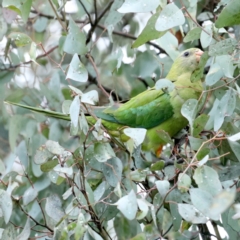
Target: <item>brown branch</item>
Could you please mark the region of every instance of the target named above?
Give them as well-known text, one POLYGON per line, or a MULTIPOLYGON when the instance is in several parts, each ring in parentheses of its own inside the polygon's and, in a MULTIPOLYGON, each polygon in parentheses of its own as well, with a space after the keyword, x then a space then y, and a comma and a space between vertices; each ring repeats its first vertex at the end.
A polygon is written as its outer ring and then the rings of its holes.
MULTIPOLYGON (((29 64, 33 62, 33 60, 30 60, 22 63, 20 63, 16 65, 14 65, 8 68, 2 69, 0 69, 1 70, 15 70, 16 68, 22 66, 20 65, 24 65, 29 64)), ((47 56, 56 49, 59 47, 57 46, 56 46, 52 48, 43 54, 40 55, 36 57, 36 60, 47 56)))
POLYGON ((82 2, 83 1, 79 0, 79 2, 83 8, 89 19, 90 24, 91 24, 92 27, 93 25, 93 24, 90 13, 88 12, 85 6, 82 2))
MULTIPOLYGON (((135 40, 138 38, 130 34, 121 32, 119 31, 114 30, 112 33, 115 35, 116 35, 128 38, 134 40, 135 40)), ((166 53, 166 51, 158 45, 152 42, 148 41, 149 42, 144 43, 150 45, 154 47, 160 51, 162 53, 166 53)), ((102 29, 106 29, 106 27, 100 24, 98 24, 97 27, 102 29)))
POLYGON ((89 59, 89 60, 91 63, 94 69, 96 74, 96 78, 98 86, 102 91, 107 98, 111 97, 110 96, 108 92, 106 92, 106 91, 102 86, 100 80, 100 76, 96 65, 91 55, 88 53, 87 55, 86 53, 86 58, 89 59))
POLYGON ((48 229, 51 233, 55 232, 49 227, 45 224, 42 224, 37 221, 23 209, 20 203, 18 202, 19 205, 22 212, 34 222, 35 224, 48 229))
MULTIPOLYGON (((130 39, 135 40, 138 38, 134 36, 130 34, 129 34, 114 30, 112 33, 115 35, 116 35, 130 39)), ((162 53, 166 53, 166 51, 162 48, 156 44, 150 41, 149 41, 144 44, 146 44, 150 45, 157 49, 162 53)), ((49 19, 54 19, 54 16, 49 15, 37 12, 38 11, 33 10, 30 12, 35 13, 39 16, 45 17, 49 19)), ((97 24, 97 26, 95 26, 103 30, 106 30, 106 27, 100 24, 97 24)), ((74 22, 79 23, 86 23, 86 21, 81 20, 77 20, 74 22)), ((99 18, 101 16, 100 14, 99 18)))
MULTIPOLYGON (((111 1, 99 16, 97 19, 97 10, 95 5, 95 21, 93 25, 92 23, 92 28, 89 30, 86 42, 87 45, 90 42, 92 35, 95 29, 98 25, 98 24, 102 18, 110 8, 113 2, 114 1, 111 1)), ((94 1, 96 4, 96 0, 94 1)))
POLYGON ((66 27, 65 25, 64 27, 64 25, 61 18, 59 17, 57 12, 51 0, 49 0, 49 3, 57 18, 60 24, 65 31, 67 30, 66 27))

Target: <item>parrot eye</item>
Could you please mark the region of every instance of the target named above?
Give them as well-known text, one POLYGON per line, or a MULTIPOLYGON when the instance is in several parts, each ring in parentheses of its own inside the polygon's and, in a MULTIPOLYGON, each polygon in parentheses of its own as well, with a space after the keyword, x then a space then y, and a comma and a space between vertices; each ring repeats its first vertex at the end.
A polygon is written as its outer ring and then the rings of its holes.
POLYGON ((189 55, 189 52, 184 52, 183 56, 184 55, 186 57, 190 56, 189 55))

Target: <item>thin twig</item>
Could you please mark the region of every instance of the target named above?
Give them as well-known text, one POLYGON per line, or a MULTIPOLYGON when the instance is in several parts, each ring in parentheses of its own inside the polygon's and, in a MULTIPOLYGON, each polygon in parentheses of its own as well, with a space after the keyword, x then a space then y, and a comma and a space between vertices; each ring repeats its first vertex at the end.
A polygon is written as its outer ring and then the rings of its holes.
MULTIPOLYGON (((135 40, 138 38, 130 34, 124 33, 119 31, 113 30, 112 34, 124 37, 130 39, 135 40)), ((157 49, 162 53, 166 53, 166 51, 162 48, 156 44, 150 41, 146 42, 145 44, 152 46, 157 49)), ((49 19, 54 19, 54 16, 49 15, 37 12, 36 10, 32 10, 31 12, 37 14, 38 16, 45 17, 49 19)), ((106 30, 106 27, 100 24, 97 24, 97 26, 95 26, 103 30, 106 30)), ((79 23, 86 24, 86 21, 84 20, 75 20, 76 23, 79 23)), ((100 14, 99 18, 101 16, 100 14)))
MULTIPOLYGON (((121 32, 119 31, 114 30, 112 33, 115 35, 116 35, 128 38, 129 39, 135 40, 138 38, 130 34, 121 32)), ((166 51, 162 48, 156 44, 152 42, 148 41, 149 42, 144 43, 150 45, 154 47, 160 51, 162 53, 166 53, 166 51)), ((100 24, 97 25, 98 28, 105 29, 106 27, 100 24)))
POLYGON ((93 25, 93 24, 90 13, 88 12, 85 6, 82 2, 83 1, 79 0, 79 2, 83 8, 89 19, 90 24, 91 24, 92 27, 93 25))
POLYGON ((95 24, 96 22, 98 17, 97 8, 97 0, 94 0, 94 4, 95 18, 95 24))
MULTIPOLYGON (((114 1, 111 1, 99 16, 98 19, 96 13, 95 15, 95 19, 94 24, 91 24, 92 27, 91 28, 88 33, 87 39, 86 42, 87 45, 90 41, 92 37, 92 35, 95 29, 98 25, 98 24, 107 11, 109 10, 113 2, 114 1)), ((94 11, 97 12, 97 9, 94 11)))
POLYGON ((22 212, 32 220, 35 224, 48 229, 51 233, 55 232, 49 227, 45 224, 42 224, 37 221, 23 209, 20 203, 18 202, 19 205, 22 212))
MULTIPOLYGON (((20 66, 23 65, 29 64, 33 62, 33 60, 30 60, 22 63, 20 63, 16 65, 14 65, 8 68, 2 69, 0 69, 1 70, 14 70, 18 67, 22 67, 20 66)), ((57 46, 54 47, 47 51, 45 53, 40 55, 36 57, 36 60, 47 56, 56 49, 59 47, 57 46)))
POLYGON ((96 78, 98 86, 102 91, 107 98, 111 97, 110 96, 109 93, 105 92, 107 91, 102 87, 100 80, 100 76, 98 70, 94 61, 91 55, 90 54, 86 54, 86 58, 88 58, 92 65, 94 69, 96 74, 96 78))
POLYGON ((61 18, 59 17, 57 12, 51 0, 49 0, 49 2, 51 6, 51 7, 53 10, 60 24, 65 31, 67 31, 66 26, 64 26, 64 25, 61 18))

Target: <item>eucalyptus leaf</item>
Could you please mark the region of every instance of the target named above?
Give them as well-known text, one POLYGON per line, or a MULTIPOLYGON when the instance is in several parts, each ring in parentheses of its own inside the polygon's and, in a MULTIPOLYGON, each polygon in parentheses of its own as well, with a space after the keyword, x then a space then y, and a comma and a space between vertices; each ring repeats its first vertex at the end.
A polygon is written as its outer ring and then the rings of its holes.
POLYGON ((83 54, 87 53, 87 48, 85 43, 86 41, 86 36, 80 30, 74 21, 73 21, 71 17, 69 20, 69 31, 64 43, 63 50, 66 52, 70 54, 74 54, 76 53, 80 55, 83 54))
POLYGON ((208 192, 202 189, 195 188, 191 188, 190 191, 191 200, 195 208, 196 208, 202 213, 206 216, 211 218, 214 220, 219 220, 220 215, 216 216, 217 215, 212 216, 209 211, 210 211, 211 206, 214 200, 213 196, 208 192))
POLYGON ((166 79, 161 79, 157 81, 155 85, 155 88, 158 90, 162 89, 163 91, 170 92, 174 90, 175 86, 170 80, 166 79))
POLYGON ((215 24, 217 28, 219 28, 223 27, 236 25, 240 24, 240 20, 239 16, 240 12, 240 2, 237 0, 231 0, 233 1, 229 1, 229 2, 222 11, 219 15, 217 19, 215 24))
POLYGON ((122 6, 118 9, 118 12, 123 13, 130 13, 128 12, 141 13, 146 12, 153 11, 157 8, 159 3, 154 0, 148 0, 147 2, 144 0, 125 0, 125 1, 122 6))
POLYGON ((62 204, 60 198, 56 195, 52 195, 48 197, 47 196, 46 201, 45 210, 48 216, 54 220, 55 222, 59 222, 60 220, 64 215, 64 213, 61 206, 62 206, 62 204))
POLYGON ((236 96, 233 91, 233 90, 230 89, 229 91, 228 89, 220 101, 216 109, 216 112, 214 118, 214 131, 217 131, 222 125, 224 121, 225 116, 230 116, 233 114, 236 104, 236 96))
POLYGON ((31 187, 29 188, 24 192, 23 196, 22 200, 23 198, 23 204, 26 205, 27 205, 31 202, 37 197, 38 193, 39 192, 35 189, 31 187))
POLYGON ((14 41, 17 47, 21 47, 31 44, 32 40, 29 36, 23 33, 19 32, 12 32, 12 33, 8 35, 8 39, 9 38, 13 41, 14 41))
POLYGON ((213 196, 214 196, 221 192, 222 188, 222 186, 217 173, 214 169, 208 166, 204 165, 204 166, 197 168, 194 173, 193 177, 195 181, 199 188, 206 191, 213 196))
POLYGON ((235 191, 232 189, 228 189, 221 191, 219 194, 214 197, 214 200, 210 208, 210 209, 209 213, 212 219, 218 219, 221 214, 225 211, 234 203, 235 195, 235 191))
POLYGON ((155 182, 157 189, 161 196, 164 197, 169 190, 170 186, 170 185, 169 181, 165 180, 159 180, 155 182))
POLYGON ((177 50, 178 46, 178 40, 173 34, 168 31, 165 34, 158 39, 156 40, 160 47, 164 48, 164 49, 169 56, 170 56, 172 60, 175 60, 179 55, 179 51, 177 50))
POLYGON ((88 74, 87 70, 83 64, 81 63, 77 54, 74 54, 74 55, 70 63, 66 78, 67 79, 71 79, 75 81, 82 82, 86 82, 88 79, 88 74))
POLYGON ((232 54, 235 49, 237 44, 237 40, 233 38, 228 38, 218 42, 214 43, 209 46, 209 55, 212 56, 216 56, 223 55, 232 54))
POLYGON ((99 101, 98 92, 95 90, 91 90, 93 91, 90 91, 86 93, 84 93, 81 97, 81 102, 83 102, 89 104, 94 105, 99 101))
POLYGON ((127 219, 132 220, 135 218, 137 211, 137 199, 135 194, 133 190, 131 190, 128 194, 123 197, 119 199, 117 203, 114 203, 118 206, 117 207, 127 219))
POLYGON ((204 31, 203 29, 200 36, 200 40, 203 48, 207 48, 210 44, 212 41, 212 24, 207 24, 209 25, 204 26, 204 31))
POLYGON ((150 17, 145 27, 142 31, 141 33, 132 45, 132 48, 136 48, 147 42, 151 40, 157 39, 163 36, 166 32, 167 31, 158 31, 155 29, 155 25, 158 18, 160 14, 160 13, 158 10, 155 14, 150 17))
POLYGON ((181 112, 184 117, 188 120, 192 130, 193 130, 193 122, 195 118, 197 112, 197 108, 198 102, 196 99, 190 99, 186 101, 183 105, 181 109, 181 112))
POLYGON ((224 73, 218 63, 213 63, 215 64, 212 64, 208 73, 206 76, 206 80, 205 80, 207 85, 211 86, 218 82, 224 75, 224 73))
POLYGON ((42 164, 46 162, 51 159, 53 159, 51 158, 55 155, 49 151, 48 150, 46 147, 43 146, 41 147, 37 150, 35 155, 34 158, 34 162, 37 164, 42 164))
POLYGON ((178 176, 178 189, 182 192, 187 192, 189 189, 191 185, 191 178, 186 174, 182 174, 181 172, 178 176))
POLYGON ((240 160, 240 144, 237 142, 233 142, 235 141, 228 140, 228 142, 230 146, 231 149, 237 158, 239 162, 240 160))
POLYGON ((200 60, 200 62, 197 69, 193 71, 193 72, 190 79, 192 83, 193 82, 196 82, 203 79, 204 75, 204 69, 208 59, 209 58, 208 53, 209 52, 204 52, 201 57, 200 60))
POLYGON ((107 161, 102 164, 102 170, 105 177, 110 186, 115 187, 116 187, 119 182, 121 182, 123 166, 122 167, 122 163, 120 159, 116 157, 114 157, 107 160, 107 161))
POLYGON ((157 20, 156 23, 155 27, 157 31, 164 31, 174 27, 177 26, 184 24, 185 20, 185 18, 182 12, 182 10, 177 7, 174 3, 169 3, 171 4, 166 5, 161 12, 160 15, 157 20))
POLYGON ((55 159, 48 161, 40 165, 42 166, 40 167, 42 172, 48 172, 52 170, 59 162, 58 159, 55 159))
POLYGON ((58 144, 60 143, 50 140, 48 140, 45 145, 46 145, 47 150, 53 154, 60 155, 64 153, 64 149, 63 147, 58 144))
POLYGON ((2 4, 3 4, 3 7, 6 7, 13 10, 22 17, 22 20, 26 23, 28 19, 32 4, 32 0, 18 1, 20 0, 4 0, 2 4))
POLYGON ((196 28, 191 29, 184 38, 183 40, 185 43, 188 42, 193 41, 199 39, 200 39, 201 31, 202 31, 201 28, 196 27, 196 28))
POLYGON ((22 231, 15 239, 18 240, 24 240, 29 239, 29 237, 31 232, 30 217, 28 217, 25 225, 22 231))
POLYGON ((113 157, 115 157, 115 154, 109 143, 97 143, 94 145, 94 149, 95 157, 97 160, 97 161, 101 162, 105 162, 113 157))
POLYGON ((240 164, 238 163, 236 163, 236 164, 228 166, 225 167, 218 170, 218 172, 219 178, 221 182, 229 180, 234 180, 232 179, 238 178, 240 169, 240 164))
POLYGON ((0 189, 0 208, 2 212, 3 217, 6 224, 8 223, 12 214, 13 204, 11 197, 7 192, 2 189, 0 189))
POLYGON ((161 160, 157 162, 153 164, 152 164, 150 169, 152 170, 150 171, 155 171, 162 170, 164 168, 165 164, 166 163, 162 160, 161 160))
POLYGON ((194 224, 206 223, 208 220, 205 216, 192 205, 188 204, 184 204, 180 203, 178 205, 179 212, 182 217, 188 222, 190 222, 194 224))
POLYGON ((209 118, 210 117, 204 114, 202 114, 200 115, 194 120, 193 125, 193 137, 198 137, 201 132, 203 131, 206 124, 209 118))
POLYGON ((80 100, 78 95, 74 97, 74 99, 71 104, 69 110, 69 112, 71 120, 71 124, 76 128, 78 126, 78 122, 80 110, 80 100))
POLYGON ((137 203, 139 208, 141 212, 137 215, 137 219, 139 220, 144 218, 144 216, 145 218, 149 210, 149 206, 151 205, 150 203, 143 199, 137 199, 137 203))
POLYGON ((134 144, 137 147, 138 146, 144 141, 147 130, 142 128, 126 128, 122 131, 124 131, 124 135, 125 134, 133 140, 134 144))
POLYGON ((130 176, 131 180, 137 182, 141 182, 145 181, 147 176, 147 172, 142 170, 138 169, 139 170, 131 171, 130 176))

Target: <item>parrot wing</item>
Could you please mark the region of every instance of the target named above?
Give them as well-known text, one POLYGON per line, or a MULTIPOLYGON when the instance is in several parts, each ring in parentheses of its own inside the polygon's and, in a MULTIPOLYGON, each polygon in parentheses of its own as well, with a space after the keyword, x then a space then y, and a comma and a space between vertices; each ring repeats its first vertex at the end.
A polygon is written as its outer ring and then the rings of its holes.
POLYGON ((129 100, 128 102, 122 105, 117 109, 108 108, 103 111, 95 112, 96 116, 105 120, 116 123, 131 127, 140 128, 144 128, 149 129, 154 127, 160 124, 170 118, 174 114, 172 105, 170 101, 170 95, 160 90, 150 89, 146 91, 129 100))

